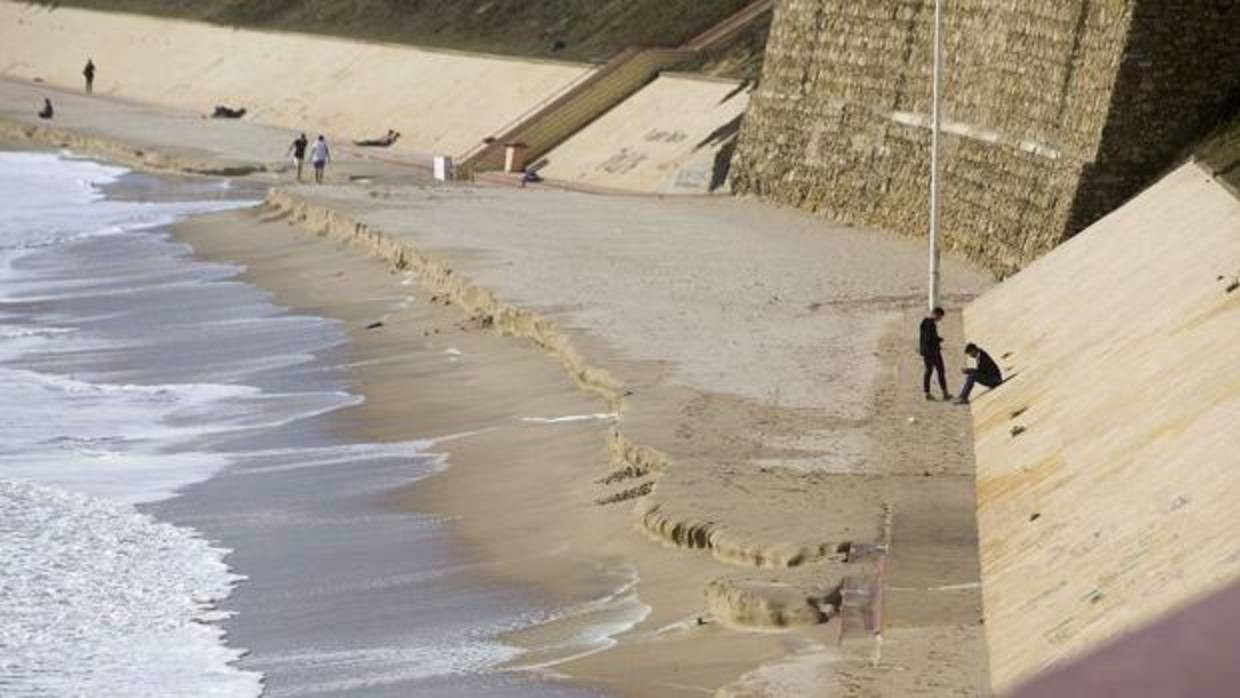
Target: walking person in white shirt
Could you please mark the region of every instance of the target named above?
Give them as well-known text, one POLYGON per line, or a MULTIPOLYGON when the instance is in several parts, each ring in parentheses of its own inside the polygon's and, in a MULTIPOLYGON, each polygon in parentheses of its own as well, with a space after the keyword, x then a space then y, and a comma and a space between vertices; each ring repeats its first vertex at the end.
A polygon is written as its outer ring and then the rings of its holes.
POLYGON ((322 184, 325 167, 330 158, 330 153, 326 142, 324 136, 320 134, 311 149, 311 160, 314 170, 316 184, 322 184))

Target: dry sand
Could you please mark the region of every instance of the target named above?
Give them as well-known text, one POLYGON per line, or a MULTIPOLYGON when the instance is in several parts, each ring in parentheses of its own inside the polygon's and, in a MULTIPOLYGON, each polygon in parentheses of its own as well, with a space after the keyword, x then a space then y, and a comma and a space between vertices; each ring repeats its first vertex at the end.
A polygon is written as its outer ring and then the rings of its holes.
MULTIPOLYGON (((582 570, 630 565, 641 578, 636 590, 651 613, 611 650, 556 665, 553 670, 628 695, 982 695, 988 682, 980 616, 968 411, 922 400, 913 338, 921 312, 922 247, 914 242, 835 226, 747 201, 619 199, 558 192, 417 185, 399 168, 376 168, 363 184, 294 188, 275 193, 259 212, 189 226, 190 241, 203 252, 246 262, 257 281, 291 304, 339 317, 354 329, 358 387, 368 400, 341 423, 366 438, 404 438, 487 429, 451 442, 449 471, 391 496, 391 504, 459 515, 458 530, 485 557, 503 562, 501 576, 539 583, 553 595, 572 599, 598 580, 582 570), (533 424, 518 418, 616 413, 615 419, 533 424), (416 298, 392 304, 379 319, 366 299, 404 293, 416 298)), ((143 115, 90 109, 72 129, 101 144, 122 141, 143 115)), ((988 284, 982 273, 949 259, 945 267, 949 302, 956 307, 988 284)), ((947 327, 950 348, 962 343, 954 314, 947 327)), ((537 633, 571 635, 572 619, 537 633)))

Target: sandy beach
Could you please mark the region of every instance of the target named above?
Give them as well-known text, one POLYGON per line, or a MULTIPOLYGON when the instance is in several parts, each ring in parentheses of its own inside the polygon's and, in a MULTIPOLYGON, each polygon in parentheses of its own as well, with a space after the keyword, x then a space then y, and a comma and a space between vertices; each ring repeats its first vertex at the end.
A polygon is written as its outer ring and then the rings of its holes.
MULTIPOLYGON (((610 589, 636 592, 631 605, 611 604, 612 620, 588 614, 555 619, 509 639, 521 645, 564 648, 515 662, 620 696, 983 695, 988 681, 982 636, 968 411, 921 397, 914 335, 922 310, 923 249, 912 241, 842 227, 750 201, 592 196, 568 192, 436 185, 409 167, 342 156, 329 172, 329 187, 293 186, 279 159, 289 132, 246 124, 217 124, 122 102, 64 97, 66 120, 40 130, 23 107, 40 88, 0 82, 0 118, 7 134, 157 169, 248 174, 255 186, 278 186, 259 209, 196 219, 177 231, 203 257, 244 263, 248 280, 272 292, 278 303, 340 320, 348 328, 353 388, 366 402, 335 414, 332 427, 370 442, 439 438, 449 466, 442 474, 383 494, 383 506, 446 515, 491 578, 536 587, 567 608, 610 589), (609 623, 619 631, 606 652, 565 641, 609 623)), ((990 284, 984 273, 949 258, 944 285, 953 311, 990 284)), ((946 323, 950 377, 956 375, 961 338, 957 312, 946 323)))

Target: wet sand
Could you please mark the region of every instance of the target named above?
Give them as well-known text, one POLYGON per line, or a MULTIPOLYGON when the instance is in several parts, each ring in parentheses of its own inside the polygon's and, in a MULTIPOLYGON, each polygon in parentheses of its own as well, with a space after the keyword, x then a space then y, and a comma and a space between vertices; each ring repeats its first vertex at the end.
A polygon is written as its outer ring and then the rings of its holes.
MULTIPOLYGON (((639 604, 650 608, 648 617, 605 653, 579 636, 599 624, 621 630, 645 611, 622 603, 515 633, 507 639, 525 647, 563 646, 526 655, 512 664, 584 681, 619 695, 798 695, 814 686, 906 687, 960 681, 961 666, 977 671, 965 684, 984 686, 984 663, 975 656, 981 627, 959 622, 962 617, 980 618, 968 536, 973 524, 966 412, 924 400, 907 386, 919 377, 920 361, 906 350, 906 327, 921 315, 910 308, 889 319, 875 356, 885 369, 875 377, 875 389, 858 408, 876 416, 859 420, 863 463, 900 465, 890 478, 767 469, 771 480, 783 483, 783 494, 765 494, 765 526, 806 525, 804 517, 837 518, 857 508, 832 507, 831 495, 843 483, 865 502, 892 502, 900 514, 890 571, 885 651, 900 661, 875 674, 861 659, 869 650, 868 634, 854 627, 842 646, 840 622, 785 628, 758 611, 749 628, 721 616, 702 592, 715 578, 767 581, 829 591, 842 574, 869 575, 868 565, 851 571, 831 564, 749 572, 703 553, 651 541, 636 528, 630 502, 598 505, 609 489, 599 484, 616 466, 606 447, 615 423, 609 402, 584 390, 527 338, 500 336, 451 305, 448 297, 420 288, 415 275, 297 224, 271 208, 194 220, 178 229, 201 255, 245 263, 248 280, 272 291, 280 303, 339 319, 349 328, 351 361, 365 404, 334 414, 333 424, 352 438, 382 441, 464 435, 441 444, 448 456, 446 472, 385 494, 382 503, 396 509, 449 514, 488 578, 539 587, 555 607, 577 607, 615 592, 636 573, 639 604), (948 429, 922 427, 947 417, 948 429)), ((718 422, 766 415, 770 440, 785 439, 815 419, 784 407, 759 405, 719 393, 694 396, 710 408, 676 417, 678 427, 719 432, 718 422)), ((744 491, 702 483, 703 494, 715 505, 747 505, 744 491)), ((647 376, 658 376, 662 368, 646 365, 647 376)))
MULTIPOLYGON (((416 511, 449 516, 453 528, 461 533, 473 576, 522 589, 537 583, 549 608, 573 609, 571 615, 510 636, 506 640, 534 651, 513 661, 511 666, 561 678, 571 675, 618 695, 693 695, 738 677, 746 666, 782 655, 788 639, 768 634, 735 633, 713 624, 698 626, 695 619, 707 616, 700 589, 715 565, 686 565, 678 551, 650 545, 634 533, 627 509, 597 507, 586 498, 609 463, 604 446, 610 418, 553 421, 564 417, 606 415, 606 404, 579 389, 557 365, 523 341, 489 334, 407 281, 411 278, 358 251, 341 248, 280 220, 265 223, 262 211, 198 218, 177 226, 178 235, 205 257, 245 264, 244 279, 272 292, 277 303, 342 321, 349 331, 348 364, 355 379, 350 388, 366 396, 365 403, 333 413, 324 426, 348 440, 375 442, 444 439, 431 451, 447 454, 446 471, 375 498, 377 503, 394 511, 416 511), (637 655, 616 660, 596 635, 621 629, 646 615, 646 604, 663 608, 656 626, 625 642, 637 655), (665 574, 671 579, 642 578, 640 604, 624 598, 637 569, 665 574), (672 592, 650 596, 646 590, 669 586, 672 592), (682 668, 669 652, 685 655, 682 668), (643 562, 635 566, 632 554, 642 552, 643 562), (583 657, 565 667, 560 665, 577 654, 583 657), (612 603, 598 602, 620 592, 612 603)), ((246 564, 266 566, 260 555, 246 564)), ((234 623, 247 623, 244 608, 234 623)))

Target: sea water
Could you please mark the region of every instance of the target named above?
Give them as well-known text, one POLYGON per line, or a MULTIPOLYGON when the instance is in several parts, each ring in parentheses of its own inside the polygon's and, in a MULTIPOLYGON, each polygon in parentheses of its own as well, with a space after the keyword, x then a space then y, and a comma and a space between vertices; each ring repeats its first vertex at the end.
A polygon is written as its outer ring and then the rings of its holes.
POLYGON ((531 675, 497 672, 504 663, 522 664, 523 651, 500 642, 500 634, 570 615, 585 616, 582 632, 526 654, 533 668, 606 646, 647 612, 629 588, 631 577, 570 608, 548 608, 530 591, 486 582, 485 564, 464 556, 444 518, 376 506, 383 494, 445 467, 432 442, 356 444, 333 434, 330 413, 362 400, 349 391, 344 331, 337 323, 279 308, 265 292, 237 280, 240 268, 201 261, 168 234, 168 224, 190 215, 248 205, 247 195, 220 181, 155 178, 61 154, 0 153, 0 392, 0 530, 0 696, 512 696, 585 695, 531 675))
MULTIPOLYGON (((216 605, 238 580, 222 561, 224 553, 189 530, 156 521, 132 505, 167 497, 179 487, 211 475, 226 463, 223 458, 184 447, 198 433, 222 426, 177 417, 227 403, 245 387, 207 384, 139 384, 98 376, 70 359, 61 370, 48 366, 50 357, 122 351, 127 341, 92 329, 105 319, 61 312, 76 298, 120 296, 132 289, 153 289, 170 281, 165 270, 153 266, 135 280, 116 272, 116 264, 82 268, 79 251, 123 240, 184 215, 239 205, 235 202, 142 203, 105 201, 97 186, 120 178, 125 170, 48 154, 0 153, 0 395, 0 576, 0 693, 6 696, 202 695, 251 697, 260 691, 259 675, 230 666, 240 652, 222 645, 216 605)), ((118 308, 112 317, 114 325, 125 312, 118 308)))

